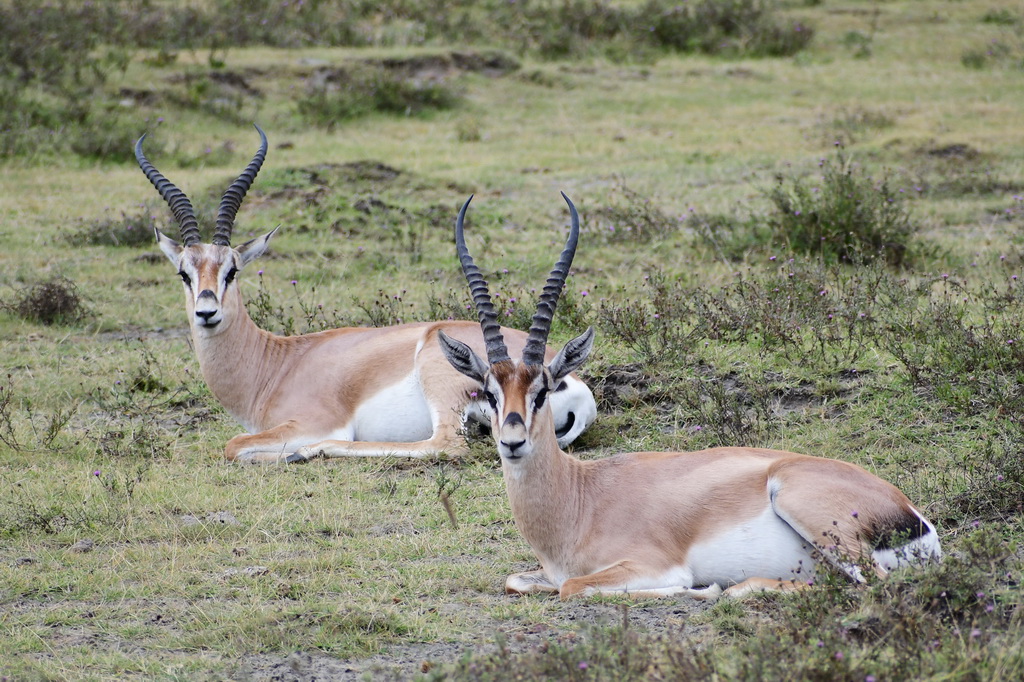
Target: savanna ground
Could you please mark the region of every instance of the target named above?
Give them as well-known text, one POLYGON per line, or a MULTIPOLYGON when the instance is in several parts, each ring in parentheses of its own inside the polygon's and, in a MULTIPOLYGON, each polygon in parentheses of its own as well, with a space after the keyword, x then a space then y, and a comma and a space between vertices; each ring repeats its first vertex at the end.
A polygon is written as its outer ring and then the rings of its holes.
POLYGON ((1019 679, 1024 676, 1021 541, 1024 491, 1024 296, 1021 292, 1024 173, 1024 8, 1013 2, 868 1, 651 3, 356 2, 16 3, 3 1, 0 213, 0 676, 13 679, 210 678, 298 680, 363 677, 487 679, 1019 679), (179 280, 151 238, 153 225, 176 235, 169 212, 133 162, 130 145, 146 130, 149 156, 207 215, 258 145, 253 120, 271 137, 271 153, 239 216, 235 242, 282 225, 269 255, 241 275, 251 314, 263 327, 281 333, 469 315, 450 236, 457 205, 474 192, 468 237, 510 324, 522 326, 566 232, 563 189, 581 209, 585 231, 551 339, 559 344, 593 324, 600 335, 584 374, 599 399, 600 419, 573 447, 577 456, 748 443, 852 461, 901 487, 939 527, 947 558, 941 565, 856 587, 828 575, 802 594, 715 603, 504 596, 504 576, 537 565, 511 519, 492 443, 473 435, 471 455, 458 461, 351 460, 262 467, 225 465, 221 448, 239 429, 206 390, 190 347, 179 280))

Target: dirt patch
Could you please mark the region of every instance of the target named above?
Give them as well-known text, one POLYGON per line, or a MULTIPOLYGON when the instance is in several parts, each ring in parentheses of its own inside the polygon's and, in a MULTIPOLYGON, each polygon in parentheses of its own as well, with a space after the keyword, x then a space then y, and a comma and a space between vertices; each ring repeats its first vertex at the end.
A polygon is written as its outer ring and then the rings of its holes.
POLYGON ((908 165, 909 178, 918 194, 931 197, 954 197, 991 194, 1017 194, 1024 188, 1023 184, 1007 174, 999 164, 992 163, 989 155, 963 142, 943 145, 922 145, 913 150, 908 165))
POLYGON ((925 149, 920 151, 928 156, 945 159, 972 160, 978 159, 981 156, 980 152, 969 145, 960 143, 956 143, 947 145, 925 149))
POLYGON ((218 91, 215 95, 243 95, 248 97, 263 98, 263 92, 251 85, 249 79, 255 76, 263 75, 262 71, 254 69, 249 69, 244 72, 225 70, 212 70, 198 76, 190 73, 176 73, 168 76, 167 81, 174 84, 185 84, 188 88, 205 79, 211 83, 216 85, 214 89, 218 91))
POLYGON ((492 78, 501 77, 520 69, 519 61, 497 50, 480 52, 455 52, 413 56, 364 59, 339 66, 321 66, 314 69, 306 78, 307 88, 311 91, 326 91, 342 87, 351 82, 358 72, 381 70, 400 80, 416 83, 441 84, 467 73, 477 73, 492 78))
POLYGON ((737 67, 735 68, 730 68, 725 71, 725 75, 733 78, 766 81, 771 80, 770 76, 745 68, 737 67))
POLYGON ((599 406, 613 408, 638 402, 647 393, 651 378, 644 372, 640 363, 632 363, 621 365, 613 365, 600 375, 594 376, 590 375, 586 376, 586 380, 595 396, 599 406))
POLYGON ((161 103, 162 99, 160 95, 153 90, 149 89, 140 89, 123 87, 118 90, 118 95, 123 102, 132 104, 136 106, 155 106, 161 103))
POLYGON ((250 85, 246 77, 237 72, 229 71, 213 71, 208 74, 210 80, 223 86, 229 89, 233 89, 251 97, 263 97, 262 91, 250 85))
POLYGON ((326 196, 340 188, 350 193, 373 192, 380 191, 393 183, 399 178, 407 174, 403 171, 376 160, 361 160, 342 164, 330 163, 312 166, 288 168, 268 174, 270 182, 280 188, 264 192, 256 188, 251 194, 250 204, 259 206, 281 202, 298 200, 308 206, 319 206, 326 196))
POLYGON ((189 337, 191 332, 187 326, 170 328, 159 327, 147 329, 133 325, 129 325, 122 329, 115 331, 103 332, 88 338, 106 342, 138 340, 147 341, 164 341, 173 339, 189 337))
POLYGON ((453 52, 442 54, 368 60, 362 61, 365 65, 384 68, 406 79, 421 81, 443 81, 467 72, 478 73, 488 77, 497 78, 518 70, 520 66, 518 61, 506 54, 498 51, 472 52, 453 52))
POLYGON ((794 412, 801 413, 810 410, 815 410, 821 407, 823 403, 822 398, 814 393, 812 386, 802 386, 780 393, 777 397, 772 410, 775 416, 781 417, 794 412))
MULTIPOLYGON (((665 603, 625 607, 620 605, 581 601, 562 604, 556 616, 544 622, 510 624, 494 621, 481 629, 481 636, 469 643, 439 642, 396 645, 377 655, 359 659, 341 659, 322 652, 295 652, 284 656, 261 654, 243 658, 229 679, 248 682, 309 682, 328 679, 344 681, 370 679, 404 680, 453 663, 468 653, 487 653, 495 650, 497 635, 501 635, 506 647, 514 654, 526 653, 555 641, 584 640, 588 635, 587 628, 612 626, 626 622, 631 629, 651 635, 673 635, 693 629, 687 624, 690 618, 710 608, 713 604, 692 600, 665 600, 665 603)), ((471 620, 479 617, 479 610, 453 604, 471 620), (469 611, 477 611, 476 617, 469 611)), ((494 601, 520 597, 498 597, 494 601)), ((546 597, 523 597, 533 599, 546 597)))

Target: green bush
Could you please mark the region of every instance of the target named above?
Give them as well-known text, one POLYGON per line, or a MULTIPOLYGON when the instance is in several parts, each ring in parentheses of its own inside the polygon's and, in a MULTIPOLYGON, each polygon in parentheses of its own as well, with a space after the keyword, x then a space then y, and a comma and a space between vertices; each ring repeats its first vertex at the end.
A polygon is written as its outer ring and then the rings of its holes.
POLYGON ((106 217, 89 221, 82 221, 78 227, 65 235, 65 240, 74 245, 87 245, 149 247, 154 244, 154 229, 161 228, 166 232, 167 226, 159 222, 152 212, 141 206, 136 213, 121 212, 119 217, 106 217))
POLYGON ((876 341, 876 325, 884 295, 893 279, 877 266, 854 272, 838 265, 825 266, 819 262, 769 257, 767 266, 736 273, 735 282, 718 287, 690 286, 683 282, 669 280, 657 274, 646 277, 639 292, 634 297, 618 296, 619 303, 605 302, 599 310, 600 329, 633 350, 644 363, 671 362, 691 352, 701 340, 751 344, 762 354, 776 354, 795 363, 830 370, 847 368, 856 363, 876 341))
POLYGON ((0 110, 0 153, 11 156, 31 156, 39 153, 68 151, 94 158, 127 157, 131 145, 121 146, 128 140, 121 119, 111 114, 103 87, 110 76, 127 68, 130 55, 118 45, 124 40, 119 30, 115 5, 108 3, 52 3, 33 0, 25 3, 0 3, 0 23, 4 28, 4 38, 0 43, 0 94, 6 103, 0 110))
POLYGON ((863 174, 840 147, 834 159, 822 159, 819 164, 822 174, 819 184, 795 177, 777 176, 775 186, 766 193, 774 209, 767 218, 774 239, 794 252, 818 256, 828 263, 841 262, 868 262, 880 257, 890 263, 898 265, 908 260, 910 243, 916 229, 902 196, 891 188, 887 176, 876 182, 863 174))
POLYGON ((90 314, 74 282, 64 277, 58 277, 26 287, 17 294, 13 302, 3 304, 3 306, 24 319, 48 325, 78 323, 90 314))
POLYGON ((582 219, 588 238, 593 237, 602 242, 612 244, 631 244, 646 243, 655 239, 669 237, 680 228, 681 221, 677 218, 666 214, 648 197, 628 187, 620 177, 612 191, 613 200, 609 204, 590 211, 586 211, 582 219))
POLYGON ((927 389, 944 402, 966 413, 975 414, 996 410, 1018 420, 1024 420, 1024 300, 1015 274, 1007 274, 1003 283, 997 280, 970 289, 949 274, 941 274, 914 287, 907 285, 889 287, 885 304, 884 325, 879 328, 878 344, 901 363, 914 383, 927 389))
POLYGON ((420 114, 429 110, 451 109, 461 101, 461 95, 446 85, 439 83, 416 83, 405 79, 384 68, 366 66, 348 71, 341 70, 333 71, 298 101, 298 111, 305 120, 315 125, 330 129, 340 122, 376 113, 407 116, 420 114))
POLYGON ((684 3, 669 3, 662 0, 648 0, 635 17, 639 25, 648 27, 651 41, 660 46, 681 52, 772 57, 793 55, 803 49, 811 42, 814 32, 813 28, 798 21, 788 25, 779 23, 773 13, 774 7, 772 3, 759 0, 709 0, 691 5, 684 3))

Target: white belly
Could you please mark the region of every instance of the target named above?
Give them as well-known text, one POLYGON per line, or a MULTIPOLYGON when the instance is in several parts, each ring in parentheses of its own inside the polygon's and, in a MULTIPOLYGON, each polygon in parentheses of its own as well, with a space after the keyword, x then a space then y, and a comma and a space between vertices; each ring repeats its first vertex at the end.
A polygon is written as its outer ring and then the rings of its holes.
POLYGON ((686 565, 693 572, 694 585, 707 585, 714 583, 727 587, 753 577, 784 580, 808 580, 814 575, 814 562, 810 544, 767 507, 762 514, 692 547, 686 559, 686 565))
POLYGON ((430 438, 433 433, 433 416, 424 396, 417 375, 411 375, 397 383, 389 386, 373 396, 359 407, 351 424, 352 441, 414 442, 430 438))

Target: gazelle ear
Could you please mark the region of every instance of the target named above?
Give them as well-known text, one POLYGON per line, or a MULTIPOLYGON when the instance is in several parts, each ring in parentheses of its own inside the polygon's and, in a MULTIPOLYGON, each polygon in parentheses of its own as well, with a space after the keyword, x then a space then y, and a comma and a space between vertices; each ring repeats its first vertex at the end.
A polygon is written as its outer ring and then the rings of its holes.
POLYGON ((269 245, 270 240, 274 237, 279 228, 277 227, 271 231, 261 236, 244 243, 236 248, 241 260, 242 267, 245 267, 249 263, 265 253, 269 245))
POLYGON ((160 248, 176 268, 179 266, 180 256, 184 248, 177 242, 163 234, 159 229, 154 228, 155 234, 160 248))
POLYGON ((488 366, 469 346, 462 342, 449 337, 442 331, 438 331, 438 340, 442 351, 448 361, 456 370, 483 385, 484 378, 488 370, 488 366))
POLYGON ((592 349, 594 338, 594 332, 592 326, 582 334, 566 343, 548 367, 554 381, 563 378, 580 367, 588 357, 592 349))

